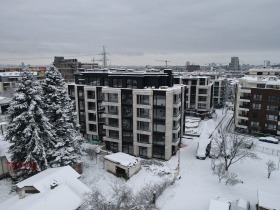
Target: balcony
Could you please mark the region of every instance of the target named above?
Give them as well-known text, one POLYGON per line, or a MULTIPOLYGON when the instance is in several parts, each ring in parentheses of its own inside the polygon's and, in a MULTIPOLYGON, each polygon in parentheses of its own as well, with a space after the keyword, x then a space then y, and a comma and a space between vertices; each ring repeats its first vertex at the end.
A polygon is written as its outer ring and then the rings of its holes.
POLYGON ((238 116, 243 117, 247 117, 248 119, 248 114, 243 114, 239 113, 238 116))
POLYGON ((239 108, 249 109, 250 106, 248 105, 239 105, 239 108))
POLYGON ((240 99, 249 100, 250 100, 250 96, 240 96, 240 99))
POLYGON ((174 138, 173 137, 172 142, 175 143, 179 142, 180 138, 174 138))

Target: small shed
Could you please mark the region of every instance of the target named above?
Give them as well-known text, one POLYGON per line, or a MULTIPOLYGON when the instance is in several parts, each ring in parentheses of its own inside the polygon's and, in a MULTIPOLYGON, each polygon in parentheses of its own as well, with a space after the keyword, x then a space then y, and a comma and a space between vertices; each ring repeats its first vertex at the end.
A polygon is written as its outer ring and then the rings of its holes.
POLYGON ((123 153, 120 152, 108 155, 107 154, 104 158, 105 162, 105 168, 107 171, 112 173, 119 177, 124 177, 122 178, 128 179, 140 171, 141 167, 139 159, 135 157, 124 153, 123 153))
POLYGON ((268 210, 273 209, 277 210, 280 209, 280 194, 271 193, 262 191, 258 191, 258 210, 268 210))
POLYGON ((230 203, 218 200, 216 200, 212 199, 210 202, 209 210, 229 210, 230 208, 230 203))

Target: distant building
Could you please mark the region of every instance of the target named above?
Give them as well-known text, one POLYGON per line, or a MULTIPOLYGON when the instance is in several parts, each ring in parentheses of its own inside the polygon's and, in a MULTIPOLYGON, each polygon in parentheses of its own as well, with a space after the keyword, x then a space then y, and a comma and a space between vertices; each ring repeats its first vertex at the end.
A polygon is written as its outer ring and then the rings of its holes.
POLYGON ((253 69, 249 69, 249 75, 254 76, 262 76, 260 75, 269 76, 280 76, 280 68, 251 68, 253 69))
POLYGON ((280 107, 280 80, 275 76, 263 76, 255 77, 249 76, 241 78, 239 82, 236 86, 235 112, 234 116, 235 122, 235 128, 241 131, 251 133, 263 133, 273 135, 280 135, 280 119, 279 115, 280 107))
POLYGON ((229 64, 229 70, 232 71, 240 71, 239 58, 237 57, 231 57, 231 62, 229 64))
POLYGON ((200 65, 188 65, 187 67, 186 65, 186 69, 188 72, 199 71, 200 69, 200 65))
POLYGON ((264 67, 268 68, 268 67, 272 66, 270 64, 270 61, 269 60, 265 60, 264 63, 264 67))
POLYGON ((61 74, 63 78, 64 78, 66 82, 73 82, 74 80, 74 73, 81 67, 81 63, 76 59, 64 59, 64 57, 56 57, 58 56, 54 57, 54 61, 53 64, 58 70, 61 74))

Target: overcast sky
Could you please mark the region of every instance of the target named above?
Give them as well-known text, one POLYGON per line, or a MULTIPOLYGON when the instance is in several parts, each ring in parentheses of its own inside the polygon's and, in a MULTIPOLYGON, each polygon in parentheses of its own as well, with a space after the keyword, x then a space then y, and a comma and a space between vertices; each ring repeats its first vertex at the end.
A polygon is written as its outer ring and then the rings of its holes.
POLYGON ((52 64, 54 56, 63 56, 67 58, 75 57, 84 62, 90 62, 93 57, 97 60, 101 58, 98 54, 102 52, 102 47, 104 44, 112 65, 158 65, 165 64, 154 60, 169 60, 171 65, 185 65, 186 61, 202 65, 213 62, 220 63, 229 63, 232 56, 238 56, 241 63, 262 64, 264 60, 269 60, 273 63, 280 63, 280 0, 78 0, 9 0, 1 1, 0 12, 0 64, 18 64, 22 62, 32 64, 52 64))

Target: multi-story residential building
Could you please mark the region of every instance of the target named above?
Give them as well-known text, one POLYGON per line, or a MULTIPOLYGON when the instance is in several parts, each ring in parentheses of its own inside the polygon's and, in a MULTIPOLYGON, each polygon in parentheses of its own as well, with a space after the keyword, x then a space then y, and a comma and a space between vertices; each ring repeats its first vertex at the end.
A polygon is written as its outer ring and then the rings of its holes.
POLYGON ((280 119, 279 115, 280 107, 280 80, 275 76, 266 76, 254 77, 248 76, 240 79, 239 84, 236 85, 236 91, 235 112, 234 116, 236 129, 251 133, 264 133, 276 135, 280 135, 280 119))
POLYGON ((210 82, 210 78, 209 76, 187 75, 178 75, 174 77, 174 83, 177 84, 182 84, 186 85, 185 98, 186 115, 195 116, 199 116, 203 118, 208 115, 209 115, 212 109, 213 105, 213 83, 210 82))
POLYGON ((172 70, 136 72, 100 70, 80 72, 75 74, 75 84, 68 84, 69 95, 75 99, 79 122, 81 125, 81 131, 88 140, 98 142, 104 142, 107 150, 115 152, 119 151, 138 156, 150 158, 159 158, 168 160, 177 149, 184 131, 185 120, 184 116, 185 86, 181 84, 173 85, 173 79, 172 70))
POLYGON ((231 57, 231 62, 229 64, 229 70, 232 71, 240 71, 239 58, 237 57, 231 57))
POLYGON ((79 71, 77 70, 81 67, 81 63, 76 59, 64 59, 64 57, 59 57, 55 56, 54 59, 53 65, 57 68, 62 75, 66 82, 73 82, 74 80, 74 75, 75 71, 79 71))

